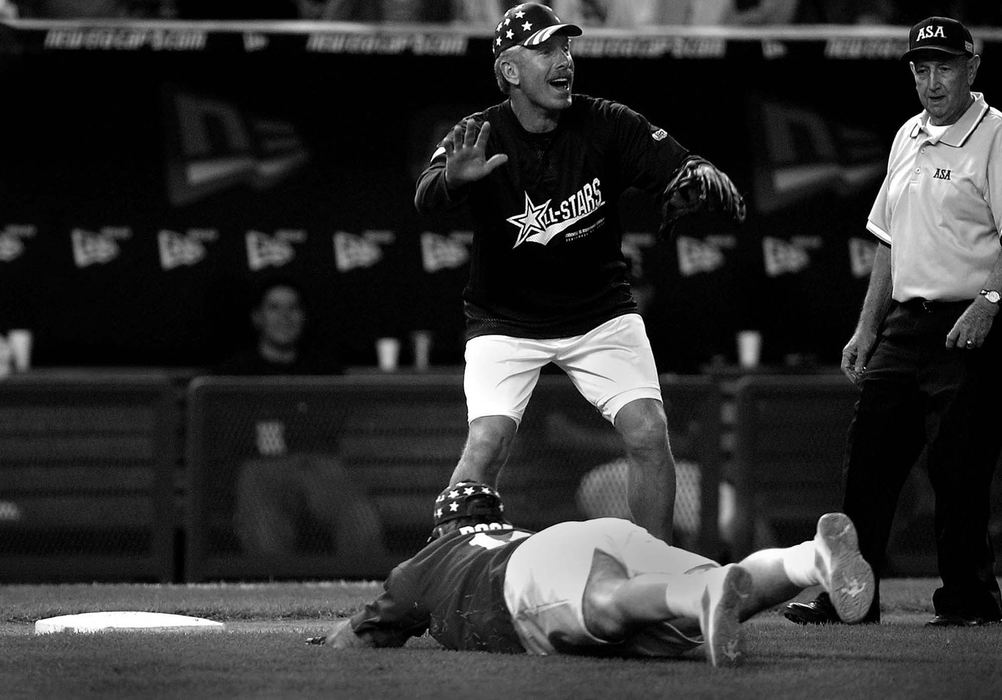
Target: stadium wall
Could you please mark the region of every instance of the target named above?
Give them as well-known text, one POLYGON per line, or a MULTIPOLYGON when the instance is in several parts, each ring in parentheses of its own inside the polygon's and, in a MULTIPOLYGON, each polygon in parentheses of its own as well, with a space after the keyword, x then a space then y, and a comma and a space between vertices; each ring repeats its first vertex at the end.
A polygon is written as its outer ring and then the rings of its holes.
MULTIPOLYGON (((0 397, 0 582, 107 581, 178 581, 379 578, 423 544, 430 528, 432 503, 454 467, 466 437, 461 373, 362 374, 323 378, 197 378, 177 373, 107 372, 32 372, 5 379, 0 397)), ((856 391, 837 374, 749 375, 741 377, 661 377, 677 471, 675 543, 723 562, 736 560, 753 549, 792 544, 812 537, 818 514, 838 509, 841 502, 841 451, 856 391)), ((606 516, 627 517, 624 452, 616 432, 580 397, 564 377, 542 377, 500 484, 511 521, 536 530, 564 520, 606 516)), ((923 469, 916 468, 902 496, 889 550, 889 576, 934 575, 933 502, 923 469)), ((996 541, 1002 536, 1002 507, 989 526, 996 541)), ((1002 506, 1002 485, 997 483, 992 502, 1002 506)))
MULTIPOLYGON (((434 333, 433 364, 462 362, 461 290, 466 277, 471 233, 464 215, 420 219, 412 209, 413 184, 438 139, 462 116, 497 101, 487 35, 434 26, 388 27, 300 23, 85 23, 24 21, 0 25, 3 154, 0 165, 0 328, 33 328, 38 366, 207 366, 227 355, 244 332, 244 293, 257 277, 281 269, 300 277, 313 299, 318 342, 339 348, 347 365, 375 364, 373 339, 427 328, 434 333)), ((639 195, 627 194, 624 249, 654 292, 648 322, 662 371, 697 372, 707 361, 734 361, 734 330, 753 324, 765 332, 764 361, 835 363, 862 300, 874 244, 863 226, 896 127, 918 109, 907 69, 898 59, 906 41, 904 28, 800 27, 781 30, 679 29, 638 34, 597 30, 576 41, 577 90, 625 102, 728 171, 748 197, 752 213, 742 229, 709 219, 687 221, 674 241, 656 243, 654 214, 639 195), (671 340, 679 327, 691 336, 683 348, 671 340)), ((986 65, 1002 52, 999 32, 978 31, 986 65)), ((985 71, 976 87, 997 102, 997 73, 985 71)))

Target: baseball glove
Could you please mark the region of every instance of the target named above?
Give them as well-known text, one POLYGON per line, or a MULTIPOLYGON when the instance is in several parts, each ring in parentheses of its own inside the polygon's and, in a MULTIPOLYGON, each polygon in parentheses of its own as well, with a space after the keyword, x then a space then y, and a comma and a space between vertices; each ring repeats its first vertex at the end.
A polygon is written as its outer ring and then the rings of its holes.
POLYGON ((746 213, 745 201, 728 176, 708 161, 697 156, 690 156, 679 168, 664 191, 662 213, 662 225, 659 232, 662 236, 670 234, 677 221, 685 216, 696 213, 722 213, 739 223, 744 221, 746 213))

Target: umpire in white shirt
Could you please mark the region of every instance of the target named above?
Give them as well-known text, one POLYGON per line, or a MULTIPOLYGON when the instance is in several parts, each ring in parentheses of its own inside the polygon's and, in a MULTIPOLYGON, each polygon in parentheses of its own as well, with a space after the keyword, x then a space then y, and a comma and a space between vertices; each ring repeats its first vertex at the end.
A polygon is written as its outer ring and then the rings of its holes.
MULTIPOLYGON (((935 615, 929 626, 971 626, 1000 621, 1002 605, 988 530, 991 480, 1002 449, 1002 424, 999 419, 1002 394, 1002 337, 997 320, 1002 282, 1002 114, 971 89, 981 62, 970 33, 958 20, 932 16, 912 27, 909 37, 908 61, 923 111, 905 122, 894 138, 885 179, 868 218, 867 229, 880 241, 857 328, 843 351, 842 369, 861 391, 847 441, 844 510, 857 527, 862 555, 880 575, 899 494, 911 468, 924 452, 935 499, 935 538, 942 586, 933 593, 935 615)), ((812 602, 787 605, 785 616, 801 624, 838 622, 825 594, 812 602)), ((865 620, 878 623, 880 614, 878 594, 865 620)))

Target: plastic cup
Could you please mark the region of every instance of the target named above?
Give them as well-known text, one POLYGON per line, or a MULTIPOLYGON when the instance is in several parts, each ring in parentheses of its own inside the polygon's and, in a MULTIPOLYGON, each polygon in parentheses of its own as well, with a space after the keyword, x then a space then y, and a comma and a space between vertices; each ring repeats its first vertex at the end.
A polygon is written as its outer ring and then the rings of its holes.
POLYGON ((31 354, 33 337, 31 330, 21 329, 13 329, 8 332, 7 342, 10 349, 13 368, 15 372, 24 372, 30 369, 31 365, 31 354))
POLYGON ((389 337, 383 337, 376 340, 376 348, 378 365, 381 370, 386 372, 395 371, 398 367, 400 348, 400 342, 397 338, 389 337))
POLYGON ((762 340, 762 336, 761 332, 753 330, 744 330, 737 333, 738 357, 740 366, 744 368, 753 368, 758 366, 760 359, 762 340))

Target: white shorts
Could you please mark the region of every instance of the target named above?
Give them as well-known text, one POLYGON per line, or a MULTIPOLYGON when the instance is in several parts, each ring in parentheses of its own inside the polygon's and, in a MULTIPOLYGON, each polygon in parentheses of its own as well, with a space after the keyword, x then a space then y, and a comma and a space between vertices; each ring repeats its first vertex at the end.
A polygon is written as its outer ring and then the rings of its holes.
POLYGON ((464 386, 467 402, 469 421, 485 416, 504 415, 519 424, 544 365, 552 362, 566 373, 580 393, 612 424, 620 409, 631 401, 642 398, 662 400, 659 380, 653 354, 642 318, 637 314, 627 314, 610 320, 582 335, 555 339, 531 339, 500 335, 477 336, 466 343, 464 386))
MULTIPOLYGON (((504 588, 505 600, 521 643, 528 653, 545 655, 576 648, 606 646, 611 643, 596 637, 588 631, 584 620, 583 597, 596 550, 600 550, 619 562, 630 577, 646 573, 684 574, 719 566, 716 562, 696 554, 670 546, 631 522, 615 518, 602 518, 593 520, 565 522, 547 528, 532 536, 513 553, 507 565, 504 588)), ((671 620, 649 626, 632 638, 616 645, 619 651, 652 656, 675 656, 702 643, 698 628, 689 621, 673 624, 671 620)))

